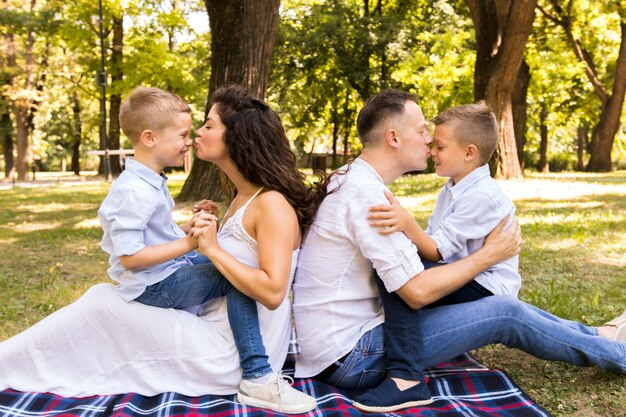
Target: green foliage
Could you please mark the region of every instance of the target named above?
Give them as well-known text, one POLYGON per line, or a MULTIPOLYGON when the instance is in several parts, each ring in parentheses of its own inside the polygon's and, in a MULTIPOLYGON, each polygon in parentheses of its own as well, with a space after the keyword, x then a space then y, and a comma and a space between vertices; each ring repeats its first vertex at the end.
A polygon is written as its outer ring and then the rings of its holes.
MULTIPOLYGON (((533 33, 527 46, 526 60, 531 68, 531 76, 528 99, 527 143, 525 157, 527 166, 536 166, 539 156, 539 117, 542 104, 546 104, 549 111, 548 120, 550 169, 554 171, 576 168, 577 128, 582 126, 589 135, 600 118, 600 105, 597 95, 586 74, 584 65, 577 60, 563 28, 555 24, 538 11, 535 21, 533 33)), ((602 2, 586 0, 572 1, 572 28, 575 38, 580 40, 581 45, 590 56, 603 84, 609 93, 612 86, 619 46, 621 41, 620 24, 621 19, 616 1, 602 2)), ((612 158, 618 167, 622 167, 625 158, 626 134, 623 127, 626 120, 626 109, 622 113, 622 128, 617 132, 612 158)), ((555 17, 556 15, 549 1, 540 0, 539 4, 555 17)))

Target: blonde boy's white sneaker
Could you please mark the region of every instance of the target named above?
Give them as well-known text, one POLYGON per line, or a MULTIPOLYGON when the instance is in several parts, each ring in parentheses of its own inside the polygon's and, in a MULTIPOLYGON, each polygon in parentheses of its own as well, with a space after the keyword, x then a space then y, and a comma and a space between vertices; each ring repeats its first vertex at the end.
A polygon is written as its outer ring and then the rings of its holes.
POLYGON ((291 386, 293 380, 291 377, 280 374, 272 374, 268 381, 260 384, 254 383, 247 380, 242 380, 237 395, 237 399, 240 403, 267 409, 288 414, 295 414, 306 413, 316 408, 316 400, 312 397, 297 390, 291 386))

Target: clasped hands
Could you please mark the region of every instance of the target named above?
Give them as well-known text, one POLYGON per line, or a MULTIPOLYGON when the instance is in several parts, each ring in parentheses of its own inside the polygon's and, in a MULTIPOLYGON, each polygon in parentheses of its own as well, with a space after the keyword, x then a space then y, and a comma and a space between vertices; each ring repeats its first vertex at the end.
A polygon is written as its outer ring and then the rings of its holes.
POLYGON ((197 203, 193 207, 194 213, 192 218, 189 223, 190 227, 187 235, 192 241, 194 247, 206 255, 208 251, 217 246, 217 231, 219 227, 219 220, 218 216, 219 212, 218 205, 211 200, 204 199, 197 203))

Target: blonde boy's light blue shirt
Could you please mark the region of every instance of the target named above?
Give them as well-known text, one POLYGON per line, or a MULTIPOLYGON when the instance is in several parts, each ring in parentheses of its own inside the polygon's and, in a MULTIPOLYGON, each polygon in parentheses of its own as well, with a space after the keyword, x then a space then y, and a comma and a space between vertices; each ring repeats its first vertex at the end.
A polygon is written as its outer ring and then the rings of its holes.
MULTIPOLYGON (((426 231, 434 240, 442 257, 443 262, 450 263, 466 257, 483 246, 484 239, 499 223, 509 213, 511 221, 515 213, 515 205, 490 175, 488 165, 483 165, 470 173, 455 185, 450 178, 439 194, 426 231)), ((521 278, 518 271, 519 256, 515 256, 484 271, 475 278, 477 282, 495 294, 517 296, 521 285, 521 278)))
POLYGON ((193 251, 184 256, 147 268, 128 270, 121 265, 120 256, 135 254, 145 247, 162 244, 182 238, 186 235, 173 220, 172 213, 174 202, 166 185, 166 177, 155 172, 132 157, 126 160, 125 169, 113 184, 98 212, 98 217, 104 233, 101 244, 102 249, 110 255, 108 272, 110 277, 119 283, 118 290, 124 299, 131 300, 142 294, 146 287, 164 279, 181 267, 192 264, 187 256, 196 256, 193 251))

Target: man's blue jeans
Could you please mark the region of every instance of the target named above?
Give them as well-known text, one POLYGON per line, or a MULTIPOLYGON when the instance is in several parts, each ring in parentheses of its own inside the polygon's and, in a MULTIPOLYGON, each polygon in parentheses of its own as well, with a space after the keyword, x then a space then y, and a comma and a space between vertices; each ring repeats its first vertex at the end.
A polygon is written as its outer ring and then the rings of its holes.
MULTIPOLYGON (((466 303, 421 310, 419 317, 423 340, 422 361, 424 367, 431 367, 469 351, 491 344, 500 343, 508 347, 515 348, 542 359, 560 361, 579 366, 589 366, 593 365, 626 373, 626 343, 607 339, 599 336, 596 328, 586 326, 577 322, 561 319, 540 309, 509 296, 491 296, 477 301, 466 303)), ((385 323, 364 334, 340 367, 326 379, 328 383, 344 389, 363 389, 377 386, 386 377, 387 363, 384 344, 385 323)))
POLYGON ((193 265, 181 268, 163 280, 146 288, 145 292, 135 300, 144 304, 164 308, 181 309, 199 305, 209 300, 226 296, 228 317, 240 358, 240 362, 243 369, 243 379, 254 379, 272 372, 261 336, 256 302, 238 291, 218 270, 206 256, 198 254, 195 258, 191 258, 193 265))

